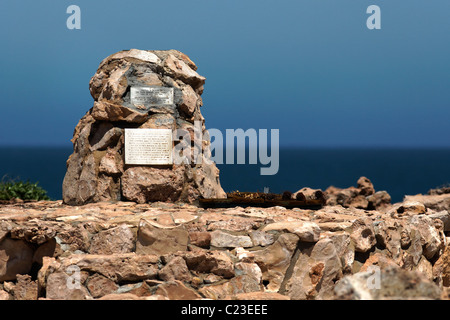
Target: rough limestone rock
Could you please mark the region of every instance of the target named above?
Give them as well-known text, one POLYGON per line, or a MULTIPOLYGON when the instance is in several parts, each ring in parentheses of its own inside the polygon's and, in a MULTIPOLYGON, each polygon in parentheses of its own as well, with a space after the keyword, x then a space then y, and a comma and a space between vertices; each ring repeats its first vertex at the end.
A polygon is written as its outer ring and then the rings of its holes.
POLYGON ((260 266, 262 273, 262 279, 266 289, 271 292, 278 292, 280 289, 286 273, 290 265, 298 244, 299 239, 297 235, 291 233, 287 233, 279 236, 276 242, 262 250, 256 251, 255 254, 255 262, 260 266))
POLYGON ((242 236, 234 235, 218 230, 216 230, 211 233, 211 245, 218 247, 229 248, 242 247, 246 248, 247 247, 252 247, 253 243, 249 236, 242 236))
POLYGON ((423 204, 427 209, 431 209, 437 211, 444 211, 442 210, 450 211, 450 193, 434 193, 424 195, 420 194, 412 196, 405 196, 405 201, 410 202, 419 202, 423 204))
POLYGON ((286 284, 286 287, 282 291, 292 299, 299 300, 313 299, 320 300, 333 298, 333 290, 335 282, 342 277, 342 263, 332 239, 326 238, 321 240, 314 246, 307 245, 299 248, 300 254, 295 264, 292 275, 286 284))
POLYGON ((370 250, 376 244, 376 240, 375 233, 371 219, 358 219, 354 221, 352 227, 352 231, 350 235, 351 239, 355 243, 355 252, 366 252, 370 250))
POLYGON ((152 225, 148 222, 142 219, 139 225, 136 247, 136 252, 139 254, 161 254, 187 250, 188 238, 188 232, 180 227, 159 228, 152 225))
POLYGON ((437 281, 441 286, 450 287, 450 247, 447 246, 444 251, 443 253, 433 266, 433 277, 437 279, 437 281))
POLYGON ((10 296, 9 293, 3 290, 0 290, 0 301, 5 300, 10 300, 10 296))
POLYGON ((93 236, 91 240, 90 252, 93 254, 106 254, 125 253, 132 252, 135 246, 136 238, 130 228, 124 224, 120 225, 120 226, 103 231, 100 232, 93 236))
POLYGON ((33 261, 33 250, 30 244, 23 240, 14 240, 9 238, 5 238, 0 244, 0 281, 11 280, 16 279, 16 274, 23 274, 28 273, 31 269, 33 261))
POLYGON ((171 281, 175 280, 184 281, 188 282, 192 280, 192 276, 190 273, 185 261, 182 257, 177 256, 170 258, 163 268, 159 272, 159 276, 161 280, 166 281, 171 281))
POLYGON ((384 210, 389 207, 391 200, 390 195, 385 191, 380 191, 376 192, 372 183, 367 177, 360 177, 357 182, 357 187, 351 187, 343 189, 331 186, 325 190, 326 200, 327 205, 341 205, 344 207, 351 207, 372 210, 384 210))
MULTIPOLYGON (((193 204, 162 202, 138 203, 129 201, 88 203, 75 208, 60 201, 20 202, 0 205, 0 299, 24 300, 47 299, 86 300, 263 299, 318 300, 347 299, 450 299, 450 285, 449 212, 432 203, 432 198, 447 195, 428 195, 424 202, 409 199, 379 211, 334 205, 325 206, 317 210, 279 207, 261 208, 243 207, 204 209, 193 204)), ((358 188, 364 189, 367 181, 362 180, 358 188)), ((438 205, 443 199, 435 198, 438 205)), ((366 193, 372 190, 366 185, 366 193)))
POLYGON ((371 271, 360 272, 346 277, 337 283, 334 289, 337 299, 350 300, 399 300, 403 299, 420 300, 436 300, 440 298, 440 291, 438 287, 421 273, 417 272, 409 272, 397 267, 390 267, 380 270, 378 274, 371 271))
POLYGON ((278 222, 267 225, 262 230, 266 232, 273 231, 286 231, 293 234, 297 235, 301 241, 308 242, 316 242, 319 240, 320 232, 320 228, 316 223, 310 222, 298 221, 296 222, 278 222))
MULTIPOLYGON (((211 198, 226 198, 226 194, 220 186, 219 171, 214 163, 205 161, 210 154, 210 141, 205 128, 205 122, 200 110, 205 78, 196 72, 197 67, 186 55, 176 50, 162 51, 151 51, 131 49, 113 54, 102 61, 97 71, 90 81, 90 91, 94 101, 93 107, 82 117, 75 129, 72 141, 74 149, 67 162, 67 170, 63 184, 63 202, 72 205, 80 205, 92 202, 126 200, 142 203, 154 201, 173 201, 192 202, 200 197, 211 198), (178 129, 182 129, 190 135, 191 142, 197 144, 192 149, 192 159, 195 155, 194 149, 198 151, 198 161, 164 166, 148 166, 126 165, 124 159, 124 128, 170 129, 174 132, 178 129), (174 88, 174 100, 172 105, 144 106, 131 104, 130 91, 131 86, 174 88), (202 134, 201 139, 194 140, 196 131, 202 134), (195 130, 195 123, 199 123, 197 131, 195 130)), ((174 144, 178 143, 174 136, 174 144)))
POLYGON ((30 275, 18 275, 17 278, 17 282, 14 288, 13 292, 14 296, 14 300, 37 300, 38 296, 38 290, 37 281, 32 280, 30 275))

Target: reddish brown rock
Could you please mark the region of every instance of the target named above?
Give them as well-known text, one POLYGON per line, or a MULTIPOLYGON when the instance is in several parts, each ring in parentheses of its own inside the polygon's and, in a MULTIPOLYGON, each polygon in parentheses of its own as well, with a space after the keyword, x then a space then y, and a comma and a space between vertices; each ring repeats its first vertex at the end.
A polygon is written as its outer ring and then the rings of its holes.
POLYGON ((31 276, 27 275, 18 275, 17 278, 17 282, 14 288, 14 300, 37 300, 38 296, 38 288, 37 281, 33 281, 31 280, 31 276))
POLYGON ((56 242, 60 246, 63 251, 69 251, 74 252, 78 250, 84 252, 88 252, 90 247, 90 236, 84 225, 80 224, 75 227, 71 225, 66 225, 60 229, 55 237, 56 242))
POLYGON ((107 175, 112 177, 119 174, 123 173, 123 166, 124 166, 122 158, 119 154, 118 152, 117 152, 112 149, 108 149, 106 153, 102 158, 100 161, 99 168, 99 173, 103 173, 107 175))
POLYGON ((327 200, 327 205, 341 205, 345 207, 351 207, 372 210, 383 210, 390 206, 391 198, 387 192, 383 191, 376 192, 372 183, 367 177, 360 177, 357 182, 357 187, 349 187, 345 189, 337 188, 331 185, 325 192, 327 200))
POLYGON ((164 59, 164 68, 166 73, 175 79, 180 79, 185 83, 191 86, 196 90, 203 86, 205 82, 205 78, 201 76, 188 65, 185 61, 178 58, 174 55, 170 54, 164 59))
POLYGON ((94 119, 98 121, 121 121, 140 124, 146 122, 149 118, 148 114, 143 113, 118 104, 110 103, 106 101, 102 101, 100 102, 95 102, 92 110, 91 114, 94 119))
POLYGON ((182 187, 184 183, 184 167, 177 166, 173 169, 169 168, 164 169, 149 167, 132 167, 125 170, 122 180, 122 188, 123 194, 126 199, 140 203, 144 203, 148 201, 175 201, 179 199, 181 195, 182 187))
POLYGON ((201 102, 198 95, 195 92, 190 86, 184 86, 182 89, 182 101, 179 107, 182 112, 189 116, 192 116, 196 108, 198 108, 201 102))
POLYGON ((12 300, 8 292, 4 291, 5 290, 0 290, 0 301, 5 300, 12 300))
POLYGON ((33 257, 33 262, 39 264, 37 265, 42 265, 43 263, 43 257, 46 256, 51 257, 55 255, 57 251, 57 243, 55 239, 53 238, 42 244, 35 250, 33 257))
POLYGON ((342 278, 342 264, 334 243, 329 239, 322 239, 314 246, 310 246, 300 247, 300 253, 297 259, 291 276, 281 288, 280 292, 287 295, 292 299, 296 300, 315 299, 331 299, 333 296, 333 291, 335 282, 342 278))
POLYGON ((62 271, 49 274, 46 280, 46 298, 53 300, 84 300, 91 299, 91 296, 87 289, 81 284, 73 283, 69 275, 62 271), (72 286, 68 285, 69 282, 72 286))
POLYGON ((291 299, 287 296, 274 292, 250 292, 246 293, 240 293, 228 296, 223 299, 226 300, 242 300, 246 301, 261 300, 289 300, 291 299))
POLYGON ((364 177, 360 177, 357 182, 357 188, 361 189, 360 190, 360 195, 368 196, 373 194, 376 192, 372 183, 368 178, 364 177))
MULTIPOLYGON (((377 242, 380 246, 386 248, 391 258, 398 263, 402 257, 402 234, 404 238, 407 234, 407 231, 403 228, 401 224, 396 221, 390 220, 380 221, 374 224, 374 229, 377 242)), ((404 243, 404 248, 406 245, 404 243)))
POLYGON ((225 278, 230 278, 235 275, 233 262, 228 252, 222 251, 201 251, 197 252, 189 252, 183 255, 189 270, 202 273, 212 273, 216 275, 221 276, 225 278))
POLYGON ((229 296, 245 293, 257 292, 262 291, 262 289, 257 279, 251 276, 247 275, 241 275, 233 278, 229 281, 219 284, 215 284, 208 286, 204 286, 198 291, 207 298, 216 300, 220 299, 224 299, 229 296))
POLYGON ((16 240, 5 238, 0 244, 0 282, 8 280, 15 280, 17 274, 24 274, 28 273, 31 269, 33 258, 34 253, 32 247, 23 240, 16 240))
POLYGON ((162 255, 179 251, 186 251, 188 242, 188 232, 181 227, 167 228, 159 228, 152 225, 145 220, 141 220, 139 227, 136 245, 136 253, 141 254, 149 254, 162 255))
POLYGON ((119 293, 121 294, 116 293, 112 293, 101 297, 97 300, 145 300, 145 298, 137 296, 137 295, 130 293, 119 293))
POLYGON ((40 270, 40 277, 42 281, 54 272, 59 272, 68 275, 70 270, 77 270, 78 267, 81 272, 85 272, 89 274, 97 273, 117 283, 124 282, 136 282, 148 279, 155 279, 158 273, 158 269, 157 265, 160 257, 152 255, 139 255, 132 253, 126 253, 127 254, 103 255, 79 254, 73 254, 67 257, 61 257, 56 261, 49 261, 50 264, 40 270))
POLYGON ((192 279, 192 275, 190 273, 185 261, 182 257, 172 257, 167 263, 159 272, 159 278, 164 281, 171 281, 176 280, 188 282, 192 279))
POLYGON ((450 211, 450 193, 442 193, 440 194, 436 194, 424 195, 420 194, 412 196, 405 196, 404 201, 407 202, 413 201, 422 203, 425 207, 436 211, 437 212, 445 210, 450 211))
POLYGON ((135 246, 135 236, 129 227, 124 224, 120 225, 120 226, 103 231, 96 234, 92 237, 91 244, 89 252, 92 254, 108 254, 129 253, 133 251, 135 246))
POLYGON ((94 274, 87 279, 87 284, 86 286, 93 298, 98 298, 113 293, 117 290, 119 286, 113 281, 99 274, 94 274))
POLYGON ((288 196, 288 198, 302 201, 305 200, 321 200, 325 203, 326 199, 325 198, 325 193, 320 189, 313 189, 306 187, 304 187, 296 192, 290 196, 288 196))
POLYGON ((437 255, 440 249, 442 249, 444 244, 444 240, 438 229, 436 229, 435 225, 432 219, 427 216, 413 216, 410 221, 411 227, 415 228, 419 233, 421 238, 421 242, 423 246, 423 254, 427 259, 431 259, 437 255))
POLYGON ((0 221, 0 242, 8 235, 13 227, 11 224, 6 221, 0 221))
POLYGON ((345 300, 397 300, 402 299, 419 300, 423 300, 427 299, 432 300, 439 299, 441 295, 438 286, 429 280, 419 272, 409 271, 396 267, 389 267, 385 269, 375 269, 375 271, 361 272, 346 277, 339 281, 335 288, 336 299, 345 300))
POLYGON ((209 248, 211 241, 211 233, 209 232, 190 232, 189 235, 189 239, 190 243, 199 247, 204 248, 209 248))
POLYGON ((378 191, 373 194, 369 196, 366 197, 367 201, 368 201, 368 205, 367 209, 372 210, 376 209, 377 210, 384 211, 391 206, 391 196, 385 191, 378 191))
POLYGON ((396 262, 385 255, 379 252, 377 252, 369 257, 365 262, 363 266, 360 268, 360 272, 366 272, 371 266, 375 266, 380 268, 381 269, 386 269, 392 267, 398 267, 398 265, 396 262))
POLYGON ((258 283, 262 283, 262 273, 261 269, 256 263, 242 262, 238 262, 234 264, 235 270, 235 274, 238 275, 248 275, 254 278, 258 283))
POLYGON ((433 275, 438 281, 438 283, 446 287, 450 287, 450 247, 448 246, 447 246, 444 251, 443 253, 433 266, 433 275))
POLYGON ((166 297, 170 300, 191 300, 202 299, 201 295, 194 290, 185 286, 181 281, 173 280, 175 281, 169 281, 162 284, 157 287, 155 294, 166 297))
POLYGON ((352 229, 351 238, 355 245, 355 251, 360 252, 367 252, 376 244, 376 240, 374 228, 371 219, 359 219, 353 222, 352 229))
POLYGON ((416 215, 425 214, 426 212, 426 208, 421 202, 413 201, 409 201, 401 203, 395 205, 390 209, 386 212, 393 217, 398 218, 406 216, 412 216, 416 215))
POLYGON ((130 290, 129 293, 133 294, 139 297, 148 297, 153 295, 153 291, 155 291, 148 285, 149 284, 145 281, 134 285, 136 286, 130 290))
POLYGON ((34 243, 40 245, 49 240, 50 239, 54 238, 55 234, 55 229, 50 225, 45 223, 38 223, 34 222, 32 223, 28 223, 18 226, 14 228, 10 231, 10 237, 13 239, 20 239, 24 240, 29 243, 34 243))

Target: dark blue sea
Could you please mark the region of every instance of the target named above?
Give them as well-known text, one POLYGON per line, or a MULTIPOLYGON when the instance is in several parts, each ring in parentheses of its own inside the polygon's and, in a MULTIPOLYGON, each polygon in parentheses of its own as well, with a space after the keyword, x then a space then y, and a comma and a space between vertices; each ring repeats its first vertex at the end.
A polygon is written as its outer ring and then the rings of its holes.
MULTIPOLYGON (((372 181, 376 190, 385 190, 391 195, 393 202, 401 201, 404 195, 426 193, 430 189, 450 183, 450 149, 303 149, 280 149, 279 157, 280 161, 278 174, 271 176, 260 176, 261 164, 252 165, 224 164, 218 165, 221 172, 220 176, 221 184, 225 191, 263 191, 265 186, 269 188, 270 192, 279 193, 287 190, 293 192, 305 186, 324 189, 331 185, 343 188, 356 185, 357 179, 361 176, 366 176, 372 181)), ((0 148, 0 178, 4 177, 39 183, 48 193, 51 199, 62 199, 62 183, 66 168, 66 161, 72 152, 72 148, 34 148, 0 148)))

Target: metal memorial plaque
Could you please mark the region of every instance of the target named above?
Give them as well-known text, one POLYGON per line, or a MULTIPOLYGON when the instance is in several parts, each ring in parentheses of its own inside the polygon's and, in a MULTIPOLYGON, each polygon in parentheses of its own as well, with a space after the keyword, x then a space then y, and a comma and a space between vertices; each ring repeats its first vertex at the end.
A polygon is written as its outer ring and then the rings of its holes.
POLYGON ((173 163, 172 156, 172 129, 125 129, 125 164, 136 165, 168 165, 173 163))
POLYGON ((173 104, 174 96, 174 89, 167 87, 130 87, 130 96, 131 104, 138 106, 150 106, 169 105, 173 104))

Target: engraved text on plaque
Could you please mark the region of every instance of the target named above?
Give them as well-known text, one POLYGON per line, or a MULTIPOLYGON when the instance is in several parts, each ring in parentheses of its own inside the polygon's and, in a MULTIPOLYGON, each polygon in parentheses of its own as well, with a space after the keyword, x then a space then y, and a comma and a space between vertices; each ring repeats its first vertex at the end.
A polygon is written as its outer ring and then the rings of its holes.
POLYGON ((130 99, 132 104, 136 106, 148 106, 169 105, 173 104, 174 90, 173 88, 165 87, 131 87, 130 92, 130 99))
POLYGON ((140 165, 167 165, 173 163, 172 156, 172 129, 125 129, 125 164, 140 165))

